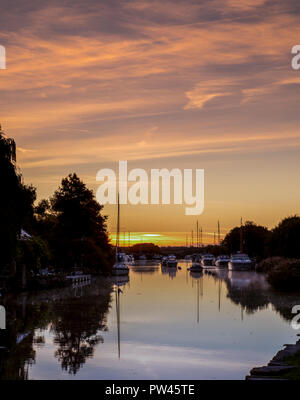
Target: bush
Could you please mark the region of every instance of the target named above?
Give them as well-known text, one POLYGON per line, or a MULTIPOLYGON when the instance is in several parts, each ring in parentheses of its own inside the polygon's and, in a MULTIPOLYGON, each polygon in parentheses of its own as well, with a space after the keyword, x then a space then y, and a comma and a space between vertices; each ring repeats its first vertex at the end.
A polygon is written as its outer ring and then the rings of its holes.
POLYGON ((267 280, 274 288, 285 291, 300 291, 300 259, 281 259, 272 266, 267 273, 267 280))
POLYGON ((262 261, 257 265, 256 270, 257 272, 268 273, 270 270, 275 269, 277 265, 281 263, 285 259, 281 257, 270 257, 262 261))

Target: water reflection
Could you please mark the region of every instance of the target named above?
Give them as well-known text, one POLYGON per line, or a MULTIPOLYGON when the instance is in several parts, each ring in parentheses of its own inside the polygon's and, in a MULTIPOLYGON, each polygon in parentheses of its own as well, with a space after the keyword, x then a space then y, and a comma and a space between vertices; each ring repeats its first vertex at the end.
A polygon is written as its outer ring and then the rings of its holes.
POLYGON ((198 272, 190 271, 190 275, 192 279, 196 281, 197 291, 197 323, 199 323, 199 318, 200 300, 200 294, 202 298, 203 296, 203 272, 198 272))
POLYGON ((158 263, 143 262, 130 267, 130 276, 97 279, 87 286, 41 292, 34 295, 10 296, 3 299, 7 314, 7 331, 0 331, 0 379, 108 379, 149 378, 174 379, 201 378, 212 379, 243 378, 253 366, 269 360, 279 348, 297 333, 290 328, 289 323, 292 319, 291 308, 300 301, 299 296, 292 294, 288 295, 275 292, 270 288, 263 275, 252 272, 229 271, 225 269, 216 269, 206 273, 189 271, 190 263, 179 262, 179 268, 160 267, 158 263))
POLYGON ((13 299, 9 298, 4 302, 7 312, 7 331, 1 331, 1 344, 3 348, 0 351, 0 379, 28 379, 28 368, 36 362, 36 352, 33 347, 41 348, 45 343, 45 336, 38 333, 47 330, 53 337, 53 343, 57 345, 54 356, 59 362, 63 370, 75 375, 84 364, 88 358, 92 358, 95 348, 99 343, 103 343, 103 339, 99 332, 107 330, 107 313, 109 308, 111 288, 111 284, 106 281, 104 286, 95 284, 90 287, 78 286, 65 290, 60 290, 58 295, 55 291, 48 291, 35 296, 21 296, 13 299), (81 289, 81 297, 78 296, 78 289, 81 289))
POLYGON ((121 357, 121 310, 120 308, 121 294, 123 294, 123 290, 121 288, 125 289, 124 288, 130 281, 129 276, 125 275, 127 276, 116 276, 112 278, 111 279, 115 286, 115 288, 114 293, 115 291, 116 308, 117 326, 118 356, 119 360, 121 357))
POLYGON ((178 270, 177 267, 171 267, 163 266, 162 264, 161 269, 161 271, 163 275, 167 275, 172 279, 174 279, 176 276, 178 270))

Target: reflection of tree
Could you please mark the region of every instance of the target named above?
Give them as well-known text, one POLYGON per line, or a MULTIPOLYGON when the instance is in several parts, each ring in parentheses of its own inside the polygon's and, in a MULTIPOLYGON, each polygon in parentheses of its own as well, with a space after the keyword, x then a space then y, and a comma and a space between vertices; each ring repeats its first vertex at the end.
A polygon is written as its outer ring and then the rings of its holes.
POLYGON ((234 303, 243 307, 247 314, 252 314, 259 310, 267 308, 269 301, 267 293, 263 291, 259 290, 253 285, 250 285, 246 288, 228 287, 228 296, 232 301, 234 303))
POLYGON ((103 343, 103 338, 97 332, 107 330, 106 316, 109 306, 110 298, 109 294, 104 295, 96 295, 80 298, 73 298, 67 303, 56 304, 55 309, 55 319, 52 325, 52 329, 55 335, 54 342, 59 346, 55 353, 55 357, 59 360, 63 369, 75 375, 85 362, 89 358, 93 357, 95 346, 100 343, 103 343))
POLYGON ((0 330, 0 347, 4 347, 0 352, 0 379, 23 380, 28 378, 29 366, 35 363, 35 353, 34 346, 43 346, 44 338, 39 330, 47 329, 50 323, 55 336, 54 342, 58 345, 55 356, 61 364, 63 369, 74 375, 81 368, 88 358, 92 357, 96 344, 104 342, 98 331, 107 331, 106 315, 108 311, 112 286, 111 282, 105 281, 83 288, 83 294, 81 298, 75 297, 72 288, 52 291, 44 291, 29 297, 25 296, 7 300, 4 304, 7 314, 7 330, 0 330))
POLYGON ((38 307, 29 306, 26 302, 26 297, 23 297, 21 303, 4 303, 5 305, 7 316, 7 329, 0 331, 0 346, 4 347, 0 351, 0 379, 23 380, 28 378, 28 372, 29 366, 35 362, 35 353, 33 346, 34 329, 43 325, 47 314, 48 306, 46 305, 38 307))
POLYGON ((290 321, 294 315, 290 311, 295 304, 299 304, 300 298, 300 294, 287 294, 278 292, 271 288, 269 284, 267 283, 264 275, 251 272, 244 273, 236 271, 227 276, 223 277, 226 283, 228 292, 227 296, 235 304, 242 306, 248 314, 252 314, 259 310, 267 308, 270 303, 273 306, 274 310, 279 313, 282 318, 287 321, 290 321))
MULTIPOLYGON (((2 341, 1 346, 5 343, 7 344, 7 350, 0 350, 0 380, 24 380, 28 378, 28 370, 29 366, 33 364, 35 360, 35 352, 32 346, 32 334, 28 335, 21 343, 18 343, 16 334, 9 330, 8 329, 5 333, 7 337, 2 341)), ((3 337, 1 331, 1 335, 3 339, 3 337)))
POLYGON ((98 343, 103 342, 102 337, 97 334, 98 330, 103 330, 105 327, 100 316, 97 307, 93 306, 85 308, 80 304, 76 304, 68 305, 67 309, 62 308, 58 313, 58 320, 53 325, 55 336, 54 342, 60 346, 55 353, 56 358, 61 362, 62 368, 72 374, 76 374, 77 372, 85 362, 86 359, 93 356, 94 348, 98 343))

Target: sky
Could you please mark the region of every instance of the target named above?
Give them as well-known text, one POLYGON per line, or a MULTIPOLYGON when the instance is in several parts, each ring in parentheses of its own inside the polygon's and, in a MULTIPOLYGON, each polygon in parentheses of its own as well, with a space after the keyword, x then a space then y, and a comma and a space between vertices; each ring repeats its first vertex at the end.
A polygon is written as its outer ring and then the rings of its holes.
MULTIPOLYGON (((17 160, 26 182, 36 186, 39 199, 50 197, 66 175, 75 171, 95 192, 99 185, 96 181, 97 170, 104 168, 117 168, 118 160, 128 160, 128 169, 135 168, 188 168, 205 170, 205 209, 201 216, 185 216, 184 205, 130 205, 121 207, 121 231, 131 231, 137 241, 152 238, 161 244, 180 244, 186 242, 186 235, 196 228, 196 219, 203 228, 205 242, 212 242, 220 219, 222 236, 239 223, 241 217, 272 228, 284 217, 299 213, 300 121, 300 71, 291 69, 292 47, 300 43, 300 4, 298 0, 184 0, 160 1, 126 0, 48 1, 30 2, 23 0, 10 2, 3 0, 0 18, 0 45, 6 46, 7 70, 0 70, 0 122, 7 136, 15 138, 18 147, 17 160)), ((108 228, 113 234, 116 224, 116 207, 110 205, 103 208, 108 217, 108 228)))

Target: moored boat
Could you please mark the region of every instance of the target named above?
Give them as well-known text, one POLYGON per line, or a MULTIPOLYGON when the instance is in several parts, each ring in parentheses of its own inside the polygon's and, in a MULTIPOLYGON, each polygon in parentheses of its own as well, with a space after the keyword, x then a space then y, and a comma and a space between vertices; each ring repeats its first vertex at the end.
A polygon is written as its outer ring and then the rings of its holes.
POLYGON ((167 263, 168 257, 164 256, 163 258, 162 256, 161 262, 161 266, 167 266, 167 263))
POLYGON ((115 263, 112 268, 112 274, 115 275, 128 275, 129 273, 129 269, 126 263, 126 254, 124 253, 120 253, 119 250, 119 244, 120 224, 120 210, 119 193, 118 196, 118 207, 117 226, 116 247, 116 259, 115 263))
POLYGON ((221 255, 217 257, 215 263, 216 267, 221 268, 227 268, 228 266, 229 260, 230 262, 230 257, 226 255, 221 255))
POLYGON ((169 267, 173 267, 173 268, 177 267, 177 261, 176 256, 172 255, 171 255, 169 257, 168 255, 167 262, 167 266, 169 267))
POLYGON ((228 266, 229 270, 238 271, 246 271, 251 269, 252 267, 252 262, 248 255, 244 253, 239 253, 232 255, 228 264, 228 266))
POLYGON ((203 254, 201 258, 201 264, 203 268, 212 267, 216 266, 215 265, 215 259, 213 255, 211 254, 203 254))

